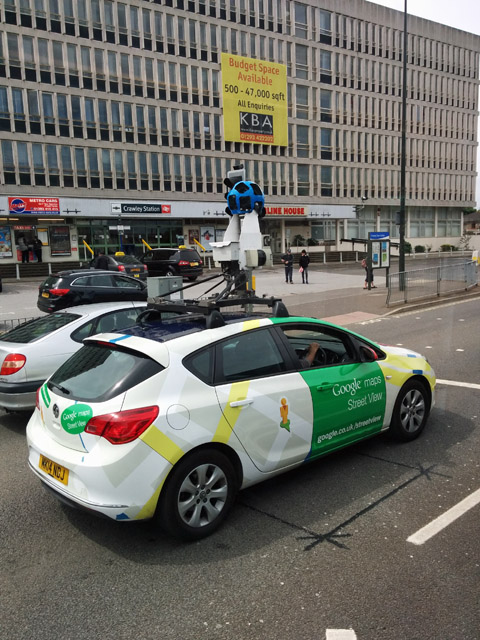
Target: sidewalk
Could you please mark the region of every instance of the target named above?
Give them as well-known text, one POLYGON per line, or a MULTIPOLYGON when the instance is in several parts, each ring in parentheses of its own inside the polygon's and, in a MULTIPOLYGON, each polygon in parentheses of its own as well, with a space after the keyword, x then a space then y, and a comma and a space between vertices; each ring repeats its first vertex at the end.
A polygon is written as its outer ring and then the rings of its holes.
POLYGON ((291 315, 301 315, 317 317, 336 323, 344 325, 375 318, 385 314, 391 310, 386 306, 387 290, 384 278, 377 278, 376 288, 369 290, 364 289, 364 274, 363 269, 354 266, 346 270, 318 268, 314 265, 309 267, 309 285, 302 284, 300 274, 294 271, 294 284, 285 284, 283 267, 279 267, 272 270, 256 272, 256 290, 258 295, 266 294, 281 297, 285 303, 291 315))

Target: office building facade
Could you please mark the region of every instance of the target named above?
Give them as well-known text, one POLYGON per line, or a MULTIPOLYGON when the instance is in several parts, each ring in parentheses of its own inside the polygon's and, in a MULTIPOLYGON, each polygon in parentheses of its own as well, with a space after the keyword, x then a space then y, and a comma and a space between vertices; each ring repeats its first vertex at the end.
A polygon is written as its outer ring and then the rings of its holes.
MULTIPOLYGON (((223 179, 233 165, 244 164, 248 178, 258 182, 266 194, 267 214, 262 224, 272 236, 274 252, 302 239, 339 248, 341 238, 366 238, 369 231, 383 230, 398 238, 397 213, 399 208, 402 105, 403 13, 361 0, 164 0, 160 1, 66 0, 5 0, 0 3, 0 245, 0 263, 18 261, 17 242, 19 235, 42 238, 45 260, 88 259, 87 247, 141 252, 146 241, 150 246, 193 245, 196 239, 208 249, 208 239, 221 238, 227 223, 223 179), (287 66, 288 145, 284 146, 225 139, 221 52, 287 66), (363 210, 353 213, 364 197, 363 210)), ((443 244, 457 242, 462 233, 464 208, 475 206, 480 37, 410 15, 408 20, 406 145, 406 239, 436 248, 443 244)))

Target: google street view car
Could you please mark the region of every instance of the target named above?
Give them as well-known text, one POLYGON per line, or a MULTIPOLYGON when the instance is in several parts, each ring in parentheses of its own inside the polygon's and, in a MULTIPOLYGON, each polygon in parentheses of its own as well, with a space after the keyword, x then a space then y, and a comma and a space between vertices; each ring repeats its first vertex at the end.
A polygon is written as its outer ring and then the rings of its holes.
POLYGON ((55 372, 38 392, 36 409, 27 427, 30 468, 62 500, 120 521, 154 518, 166 532, 184 539, 196 539, 211 534, 225 519, 239 490, 388 429, 399 440, 411 440, 421 434, 434 401, 435 374, 426 360, 420 354, 398 347, 382 347, 346 329, 312 318, 288 317, 283 306, 273 301, 270 316, 188 307, 183 314, 166 304, 160 306, 167 314, 148 308, 135 326, 121 332, 102 334, 86 339, 83 347, 55 372), (316 354, 311 363, 305 358, 311 344, 316 344, 316 354))

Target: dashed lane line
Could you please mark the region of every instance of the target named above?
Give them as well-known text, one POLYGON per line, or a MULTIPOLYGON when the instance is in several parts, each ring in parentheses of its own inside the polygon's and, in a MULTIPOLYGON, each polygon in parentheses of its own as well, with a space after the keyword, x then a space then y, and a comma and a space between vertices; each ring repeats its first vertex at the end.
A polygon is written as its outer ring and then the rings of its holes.
POLYGON ((449 380, 437 379, 436 382, 437 384, 441 384, 449 386, 453 386, 466 388, 473 389, 479 389, 480 391, 480 384, 471 383, 465 382, 453 381, 449 380))
POLYGON ((357 636, 355 632, 351 629, 326 629, 326 640, 356 640, 357 636))
POLYGON ((410 542, 416 545, 421 545, 458 519, 468 511, 480 503, 480 488, 458 503, 412 535, 407 538, 407 542, 410 542))

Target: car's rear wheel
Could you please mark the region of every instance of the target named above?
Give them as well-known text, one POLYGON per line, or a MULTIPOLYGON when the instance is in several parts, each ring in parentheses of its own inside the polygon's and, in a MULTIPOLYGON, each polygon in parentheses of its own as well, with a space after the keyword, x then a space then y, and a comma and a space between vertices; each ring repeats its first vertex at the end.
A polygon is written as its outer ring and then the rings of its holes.
POLYGON ((174 269, 172 268, 167 268, 166 272, 166 276, 171 277, 176 275, 176 273, 174 269))
POLYGON ((238 484, 234 468, 228 457, 221 452, 213 449, 203 449, 194 452, 179 461, 170 474, 160 495, 156 516, 157 522, 167 533, 184 540, 196 540, 207 536, 214 532, 225 519, 233 504, 238 488, 238 484))
POLYGON ((187 279, 191 282, 192 282, 196 281, 198 276, 191 276, 187 279))
POLYGON ((398 440, 405 441, 409 441, 414 439, 420 435, 424 428, 427 420, 430 408, 430 400, 425 385, 421 382, 417 380, 410 380, 405 383, 398 395, 393 412, 390 428, 391 435, 398 440))

